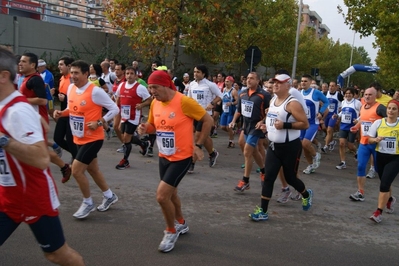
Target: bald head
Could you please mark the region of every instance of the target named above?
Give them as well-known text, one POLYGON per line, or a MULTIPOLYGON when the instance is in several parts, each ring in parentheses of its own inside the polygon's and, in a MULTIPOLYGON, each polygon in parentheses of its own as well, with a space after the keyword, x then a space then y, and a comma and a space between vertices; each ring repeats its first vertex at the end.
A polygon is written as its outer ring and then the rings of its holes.
POLYGON ((377 90, 373 87, 366 89, 364 95, 365 102, 368 104, 372 104, 376 102, 377 92, 377 90))

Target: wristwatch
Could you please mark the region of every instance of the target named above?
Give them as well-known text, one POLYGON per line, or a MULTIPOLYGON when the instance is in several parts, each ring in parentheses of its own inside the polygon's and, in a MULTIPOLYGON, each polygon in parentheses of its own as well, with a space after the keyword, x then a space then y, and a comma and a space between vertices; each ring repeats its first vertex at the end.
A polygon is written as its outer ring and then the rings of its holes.
POLYGON ((8 145, 8 144, 10 140, 10 138, 8 136, 4 135, 0 137, 0 148, 2 148, 8 145))
POLYGON ((98 120, 97 123, 98 126, 103 126, 103 122, 100 120, 98 120))

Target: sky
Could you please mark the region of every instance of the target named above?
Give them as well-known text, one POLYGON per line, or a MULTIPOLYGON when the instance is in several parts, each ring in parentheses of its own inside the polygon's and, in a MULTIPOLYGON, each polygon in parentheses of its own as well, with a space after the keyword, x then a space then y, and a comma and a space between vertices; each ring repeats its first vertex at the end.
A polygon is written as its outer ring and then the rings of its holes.
MULTIPOLYGON (((326 25, 330 29, 330 33, 331 34, 327 35, 335 41, 339 39, 340 43, 347 43, 351 45, 353 44, 354 31, 350 30, 348 25, 345 24, 342 14, 338 14, 337 6, 340 5, 346 14, 347 9, 342 0, 302 0, 304 5, 305 4, 309 5, 309 9, 318 13, 318 14, 322 19, 322 23, 326 25)), ((372 44, 375 40, 374 34, 369 37, 360 39, 360 33, 355 34, 354 46, 357 47, 363 46, 368 53, 370 58, 373 65, 375 65, 375 59, 377 55, 378 50, 373 48, 372 44)), ((349 67, 349 61, 348 64, 349 67)))

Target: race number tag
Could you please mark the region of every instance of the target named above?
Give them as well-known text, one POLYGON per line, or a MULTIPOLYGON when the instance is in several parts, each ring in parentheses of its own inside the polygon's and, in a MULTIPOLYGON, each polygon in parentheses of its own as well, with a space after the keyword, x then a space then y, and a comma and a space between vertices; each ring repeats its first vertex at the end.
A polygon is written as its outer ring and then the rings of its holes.
POLYGON ((157 141, 158 149, 160 153, 169 156, 175 154, 175 133, 173 132, 163 132, 157 131, 156 133, 157 137, 157 141))
POLYGON ((362 136, 368 136, 367 134, 372 124, 371 122, 361 122, 361 126, 362 136))
POLYGON ((347 124, 351 124, 352 122, 352 113, 350 112, 342 112, 341 117, 341 122, 347 124))
POLYGON ((205 102, 205 92, 202 90, 193 90, 193 92, 192 92, 194 97, 192 98, 196 99, 196 100, 200 105, 204 106, 205 102))
POLYGON ((306 115, 307 119, 310 119, 311 117, 310 106, 307 106, 307 109, 304 111, 306 111, 306 115))
POLYGON ((0 148, 0 186, 7 187, 17 186, 14 178, 11 172, 6 156, 4 150, 0 148))
POLYGON ((397 146, 396 138, 394 137, 385 137, 380 141, 379 146, 379 151, 383 153, 392 154, 396 154, 397 146))
POLYGON ((84 127, 85 121, 83 116, 70 116, 70 125, 72 133, 75 136, 81 138, 84 136, 84 127))
POLYGON ((130 118, 131 110, 131 106, 129 105, 121 105, 121 118, 124 120, 129 120, 130 118))
POLYGON ((335 110, 336 104, 334 103, 330 103, 328 106, 329 112, 334 112, 335 110))
POLYGON ((229 106, 227 106, 227 103, 223 103, 222 108, 223 108, 223 112, 225 112, 225 113, 229 112, 229 106))
POLYGON ((241 103, 241 112, 244 117, 246 117, 251 118, 252 114, 253 108, 254 103, 252 101, 242 100, 241 103))
POLYGON ((274 124, 277 118, 277 113, 272 113, 269 111, 267 115, 266 122, 267 131, 270 132, 274 132, 278 129, 276 129, 274 124))

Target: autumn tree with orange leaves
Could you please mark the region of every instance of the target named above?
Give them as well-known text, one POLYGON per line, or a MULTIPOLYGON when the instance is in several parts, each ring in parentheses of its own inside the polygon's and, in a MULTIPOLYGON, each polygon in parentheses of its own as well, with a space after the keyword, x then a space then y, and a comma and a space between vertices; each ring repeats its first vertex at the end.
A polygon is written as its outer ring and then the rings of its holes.
POLYGON ((111 23, 122 30, 124 34, 130 37, 132 41, 132 48, 139 52, 145 58, 152 58, 166 47, 173 47, 173 54, 172 69, 178 68, 179 45, 183 43, 187 53, 195 53, 208 62, 215 63, 223 62, 227 64, 241 63, 244 57, 244 52, 250 45, 257 45, 263 52, 263 64, 289 68, 292 57, 294 47, 297 6, 297 1, 293 0, 278 1, 268 0, 239 1, 235 0, 160 0, 156 1, 146 0, 113 0, 106 7, 108 17, 111 23))

